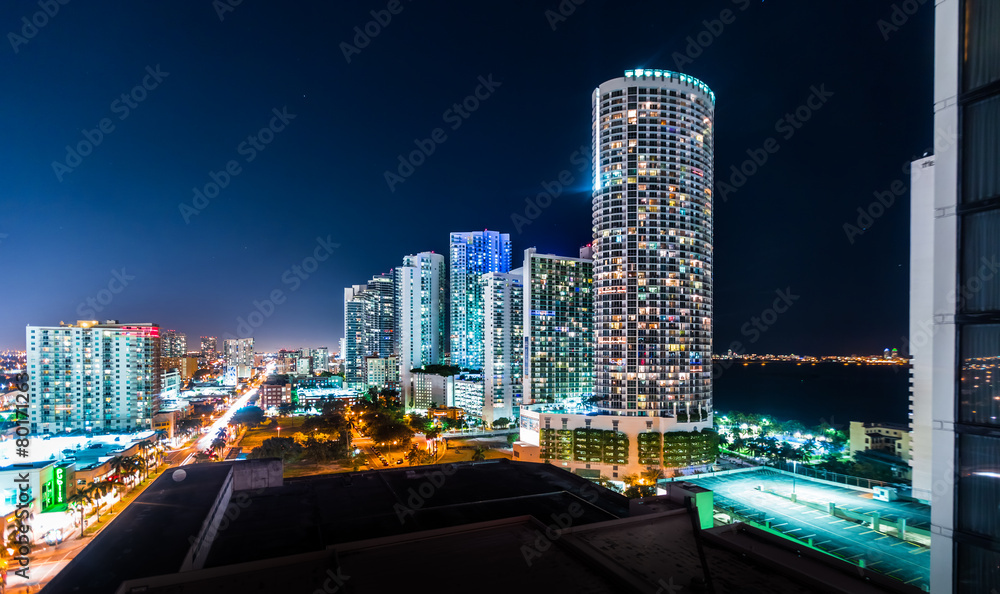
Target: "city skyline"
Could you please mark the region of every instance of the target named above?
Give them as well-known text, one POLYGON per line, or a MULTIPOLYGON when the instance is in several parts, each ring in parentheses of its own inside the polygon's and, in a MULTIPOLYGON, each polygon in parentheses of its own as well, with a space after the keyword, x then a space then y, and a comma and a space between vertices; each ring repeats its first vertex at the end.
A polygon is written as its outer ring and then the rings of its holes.
MULTIPOLYGON (((204 7, 125 7, 108 22, 130 24, 113 46, 90 38, 106 16, 88 7, 67 7, 25 44, 7 54, 6 83, 47 76, 11 107, 32 129, 11 123, 11 134, 26 139, 6 163, 7 194, 0 257, 45 268, 48 274, 10 297, 0 322, 0 348, 21 348, 24 326, 82 319, 145 320, 193 336, 239 336, 240 321, 257 311, 265 321, 251 330, 262 350, 336 344, 343 335, 343 315, 327 306, 348 286, 395 267, 405 254, 431 251, 447 255, 447 234, 460 229, 491 229, 512 235, 512 250, 572 255, 590 240, 589 138, 579 130, 590 119, 586 96, 600 82, 637 67, 672 69, 698 77, 727 99, 717 107, 720 122, 741 122, 718 139, 716 337, 719 350, 737 339, 758 351, 874 352, 906 335, 906 211, 890 206, 858 236, 849 229, 879 193, 908 178, 901 168, 935 143, 928 132, 930 81, 910 76, 904 65, 929 55, 930 11, 919 11, 897 30, 885 31, 877 24, 890 16, 882 7, 863 7, 849 15, 777 2, 648 9, 671 23, 670 34, 652 44, 638 35, 609 52, 588 50, 592 32, 618 8, 595 1, 554 19, 551 7, 518 7, 494 14, 486 6, 461 12, 407 6, 357 53, 342 50, 371 19, 372 7, 240 7, 221 16, 204 7), (769 309, 779 290, 800 297, 779 321, 758 334, 740 332, 745 323, 769 309), (235 61, 230 47, 245 47, 264 27, 296 36, 286 48, 268 44, 235 61), (106 117, 114 127, 70 173, 66 148, 85 141, 106 117), (890 118, 858 108, 859 98, 882 89, 900 89, 890 118), (524 112, 559 113, 544 123, 545 141, 527 147, 513 137, 530 131, 524 112), (181 27, 205 44, 202 53, 170 47, 161 32, 181 27), (388 97, 405 88, 427 89, 408 98, 409 121, 391 114, 388 97), (850 303, 859 284, 884 297, 862 306, 833 308, 832 303, 850 303), (848 148, 847 126, 874 131, 879 142, 848 148), (524 48, 509 52, 492 25, 523 33, 524 48), (400 69, 387 79, 378 67, 394 60, 449 67, 400 69), (485 185, 475 183, 482 160, 503 164, 485 185), (82 60, 110 56, 106 71, 86 76, 82 60), (192 189, 204 193, 214 174, 225 187, 205 204, 192 189), (365 218, 380 215, 380 241, 367 241, 365 218), (79 89, 78 101, 68 106, 57 89, 64 83, 79 89), (541 54, 563 62, 558 78, 536 58, 541 54), (829 56, 825 46, 856 38, 851 48, 829 56), (451 51, 467 41, 482 50, 475 57, 451 51), (417 44, 415 36, 428 29, 440 32, 437 41, 417 44), (334 80, 371 90, 352 98, 334 80), (403 166, 419 145, 434 151, 403 166), (187 123, 202 112, 210 120, 196 128, 187 123), (469 98, 476 110, 447 110, 469 98), (265 304, 276 289, 286 298, 281 304, 265 304), (137 46, 128 57, 115 50, 121 43, 137 46), (826 23, 817 40, 809 23, 826 23), (754 172, 743 183, 732 169, 754 172), (68 49, 87 45, 86 55, 76 56, 68 49), (448 137, 440 143, 431 136, 437 128, 448 137), (343 118, 354 111, 379 117, 343 118), (475 197, 455 187, 478 187, 475 197), (783 271, 765 264, 787 261, 783 271), (241 172, 225 173, 231 160, 241 172)), ((30 16, 37 4, 19 2, 14 9, 30 16)))

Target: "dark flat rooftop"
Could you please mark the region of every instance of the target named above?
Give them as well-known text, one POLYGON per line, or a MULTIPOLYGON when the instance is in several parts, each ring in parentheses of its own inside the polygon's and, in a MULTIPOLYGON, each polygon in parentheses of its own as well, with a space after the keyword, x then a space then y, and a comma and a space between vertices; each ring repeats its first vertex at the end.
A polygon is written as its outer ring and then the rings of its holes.
POLYGON ((564 513, 575 501, 582 509, 574 524, 584 524, 628 516, 628 499, 550 465, 502 461, 480 463, 419 467, 286 479, 284 487, 267 489, 253 494, 249 502, 227 528, 219 531, 205 565, 213 567, 277 556, 319 551, 330 545, 528 515, 546 524, 552 523, 552 514, 564 513))
POLYGON ((165 472, 103 530, 61 571, 45 587, 46 594, 74 593, 79 594, 107 594, 115 591, 123 580, 145 576, 178 572, 190 546, 189 539, 197 536, 231 468, 231 463, 211 463, 184 466, 184 480, 174 480, 174 475, 179 469, 172 469, 165 472))

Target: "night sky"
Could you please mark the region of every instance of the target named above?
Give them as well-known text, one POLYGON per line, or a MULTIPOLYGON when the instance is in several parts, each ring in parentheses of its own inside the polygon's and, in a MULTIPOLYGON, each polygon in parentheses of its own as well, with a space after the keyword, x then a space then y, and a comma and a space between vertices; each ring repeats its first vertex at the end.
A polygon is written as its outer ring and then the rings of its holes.
POLYGON ((715 351, 739 339, 749 352, 849 354, 902 346, 908 311, 908 192, 850 241, 844 227, 896 181, 909 182, 902 167, 932 145, 933 6, 928 2, 895 30, 878 26, 893 15, 890 2, 794 2, 790 0, 682 2, 562 1, 534 2, 423 3, 413 2, 244 1, 219 15, 227 0, 174 2, 70 2, 45 19, 36 1, 7 0, 0 11, 6 42, 0 49, 2 157, 0 161, 0 252, 5 282, 0 302, 0 347, 24 349, 24 327, 93 318, 155 323, 187 333, 191 349, 202 335, 236 334, 238 322, 277 289, 285 298, 253 333, 259 350, 326 345, 334 351, 343 332, 343 288, 398 265, 405 254, 428 250, 446 252, 448 232, 489 229, 512 233, 516 263, 526 247, 573 256, 591 237, 590 168, 578 165, 591 142, 591 94, 597 85, 636 67, 678 70, 702 79, 716 92, 715 351), (445 137, 411 174, 391 188, 384 175, 439 127, 445 137), (528 225, 511 219, 566 169, 573 182, 528 225), (778 147, 745 183, 722 200, 722 183, 771 137, 778 147), (796 298, 755 341, 751 323, 788 287, 796 298), (799 128, 775 123, 805 104, 815 88, 828 94, 799 128), (318 251, 327 258, 296 284, 293 269, 318 251), (387 25, 368 24, 377 35, 352 47, 375 10, 387 25), (195 197, 213 178, 229 183, 206 202, 195 197), (480 100, 475 111, 453 110, 479 87, 480 100), (86 156, 66 155, 81 142, 86 156))

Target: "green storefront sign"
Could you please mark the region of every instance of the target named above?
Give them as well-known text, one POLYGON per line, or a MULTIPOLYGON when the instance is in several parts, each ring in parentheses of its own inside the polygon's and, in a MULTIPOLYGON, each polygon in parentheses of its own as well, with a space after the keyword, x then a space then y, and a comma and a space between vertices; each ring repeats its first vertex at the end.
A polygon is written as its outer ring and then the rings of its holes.
POLYGON ((66 469, 62 467, 57 467, 55 470, 55 505, 64 504, 66 499, 66 477, 65 475, 66 469))

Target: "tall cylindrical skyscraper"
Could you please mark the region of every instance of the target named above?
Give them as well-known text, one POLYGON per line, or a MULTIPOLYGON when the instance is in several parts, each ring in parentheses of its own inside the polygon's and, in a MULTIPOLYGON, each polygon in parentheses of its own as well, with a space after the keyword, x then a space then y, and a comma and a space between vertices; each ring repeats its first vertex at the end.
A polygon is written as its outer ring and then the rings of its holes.
POLYGON ((679 423, 712 421, 712 312, 714 112, 715 96, 706 84, 691 76, 664 70, 635 69, 600 85, 592 95, 594 167, 593 210, 595 317, 594 391, 603 412, 625 416, 674 416, 679 423))

